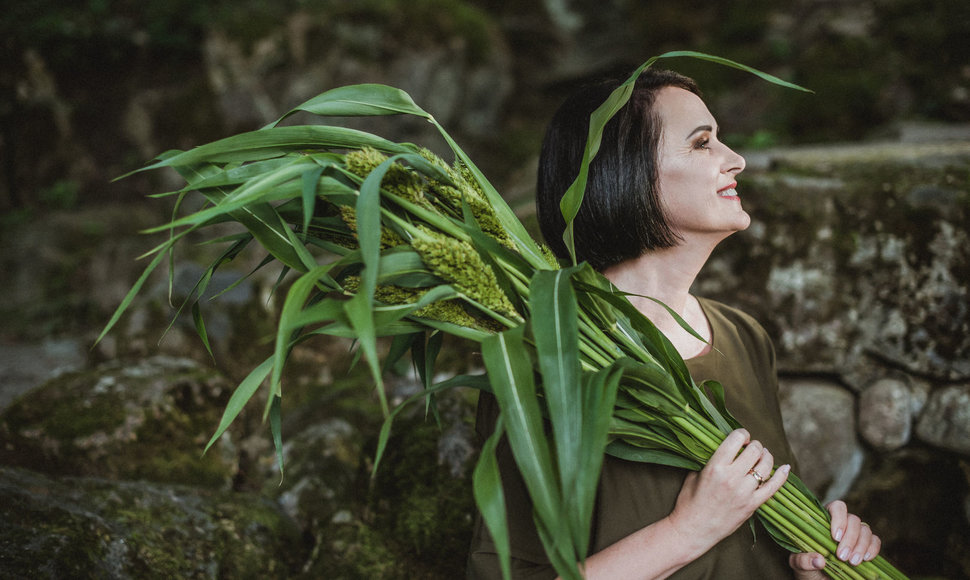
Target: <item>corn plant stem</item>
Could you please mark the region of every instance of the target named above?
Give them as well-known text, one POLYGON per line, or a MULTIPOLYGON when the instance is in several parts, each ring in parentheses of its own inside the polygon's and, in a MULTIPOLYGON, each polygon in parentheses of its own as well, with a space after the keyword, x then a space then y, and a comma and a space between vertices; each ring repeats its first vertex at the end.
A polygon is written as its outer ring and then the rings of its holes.
MULTIPOLYGON (((799 517, 791 517, 797 527, 805 533, 813 541, 814 549, 826 558, 834 552, 828 529, 815 526, 811 522, 799 517)), ((766 504, 768 511, 780 512, 782 511, 790 516, 800 516, 800 510, 796 507, 792 506, 790 501, 781 494, 776 493, 766 504)))
MULTIPOLYGON (((580 308, 577 311, 581 327, 588 328, 589 330, 590 339, 594 341, 599 345, 616 345, 616 342, 611 340, 609 336, 602 330, 602 325, 595 323, 584 309, 580 308)), ((604 346, 602 350, 609 351, 608 347, 604 346)), ((614 350, 613 358, 617 357, 614 350)))
MULTIPOLYGON (((579 349, 593 361, 600 365, 599 368, 604 368, 610 365, 615 360, 614 356, 603 348, 595 335, 596 326, 591 324, 585 324, 581 321, 579 325, 581 333, 588 336, 589 340, 579 340, 579 349)), ((497 260, 520 295, 527 301, 530 296, 528 282, 519 270, 506 264, 499 258, 497 260)))
POLYGON ((799 526, 792 521, 777 509, 777 505, 770 500, 758 508, 758 512, 769 521, 787 531, 787 535, 800 550, 817 552, 827 557, 827 551, 819 544, 808 537, 802 535, 799 526))
POLYGON ((596 350, 600 355, 604 361, 607 361, 604 366, 608 366, 617 360, 616 354, 608 351, 597 339, 595 327, 581 322, 579 326, 579 330, 582 336, 580 339, 580 344, 596 350), (583 340, 584 337, 588 340, 583 340))

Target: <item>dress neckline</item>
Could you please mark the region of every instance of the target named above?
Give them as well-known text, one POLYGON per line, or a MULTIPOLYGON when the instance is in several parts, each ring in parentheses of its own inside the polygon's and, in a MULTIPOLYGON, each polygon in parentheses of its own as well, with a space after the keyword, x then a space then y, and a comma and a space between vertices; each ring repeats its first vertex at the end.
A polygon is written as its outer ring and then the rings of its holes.
POLYGON ((710 338, 706 346, 700 353, 685 360, 685 362, 692 361, 698 361, 707 357, 716 351, 715 343, 716 339, 716 335, 713 323, 710 316, 709 310, 705 304, 705 299, 697 296, 693 296, 697 301, 710 332, 710 338))

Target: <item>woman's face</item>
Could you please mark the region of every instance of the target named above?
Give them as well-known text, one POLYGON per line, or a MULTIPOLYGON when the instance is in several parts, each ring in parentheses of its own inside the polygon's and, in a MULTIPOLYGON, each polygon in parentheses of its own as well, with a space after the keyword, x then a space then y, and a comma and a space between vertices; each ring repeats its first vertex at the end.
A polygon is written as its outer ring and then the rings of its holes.
POLYGON ((666 87, 657 92, 653 108, 660 117, 662 129, 658 155, 658 184, 660 199, 664 206, 671 229, 687 243, 694 239, 705 238, 716 242, 736 231, 746 229, 750 224, 750 216, 743 210, 736 188, 736 177, 745 167, 744 159, 718 140, 716 121, 701 98, 689 91, 676 87, 666 87))

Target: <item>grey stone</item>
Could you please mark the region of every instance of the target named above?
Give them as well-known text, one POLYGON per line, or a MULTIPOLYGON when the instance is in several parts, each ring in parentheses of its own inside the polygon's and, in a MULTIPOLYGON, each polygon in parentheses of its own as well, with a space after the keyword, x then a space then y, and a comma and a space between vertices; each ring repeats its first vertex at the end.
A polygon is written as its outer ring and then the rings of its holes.
POLYGON ((917 423, 917 434, 923 440, 933 445, 970 456, 970 384, 941 387, 932 393, 917 423))
POLYGON ((0 345, 0 412, 19 396, 49 380, 65 373, 82 369, 86 361, 85 350, 79 340, 70 338, 45 340, 38 344, 22 344, 0 345))
POLYGON ((851 392, 834 383, 818 380, 799 379, 781 382, 780 401, 787 435, 799 465, 799 475, 808 487, 827 500, 843 496, 861 468, 862 449, 856 437, 855 420, 855 400, 851 392))
POLYGON ((909 442, 911 436, 914 401, 909 388, 905 382, 895 379, 887 378, 878 381, 862 392, 859 402, 859 431, 863 439, 876 448, 887 451, 898 449, 909 442))

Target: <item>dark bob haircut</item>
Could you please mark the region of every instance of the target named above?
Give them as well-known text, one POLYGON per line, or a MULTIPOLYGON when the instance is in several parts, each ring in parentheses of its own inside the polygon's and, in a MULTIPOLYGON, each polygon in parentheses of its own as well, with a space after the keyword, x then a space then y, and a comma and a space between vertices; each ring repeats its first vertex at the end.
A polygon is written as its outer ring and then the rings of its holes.
MULTIPOLYGON (((658 193, 658 147, 662 129, 661 122, 653 107, 656 94, 662 87, 674 86, 701 95, 693 79, 670 71, 647 69, 637 80, 630 100, 605 127, 599 152, 591 164, 584 200, 573 224, 577 261, 588 261, 595 269, 601 270, 630 258, 635 258, 650 250, 675 246, 678 239, 668 224, 658 193)), ((566 226, 559 207, 562 196, 578 175, 589 130, 589 117, 623 81, 611 80, 582 88, 567 99, 556 112, 546 132, 539 160, 536 199, 538 219, 543 236, 557 257, 568 258, 568 252, 562 238, 566 226)))

